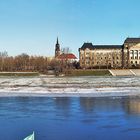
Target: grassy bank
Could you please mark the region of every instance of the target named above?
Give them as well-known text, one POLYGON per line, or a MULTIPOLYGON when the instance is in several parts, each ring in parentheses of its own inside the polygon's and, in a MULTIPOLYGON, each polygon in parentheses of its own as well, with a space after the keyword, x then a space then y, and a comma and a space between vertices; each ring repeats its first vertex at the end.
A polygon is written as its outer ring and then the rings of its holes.
POLYGON ((0 72, 0 76, 39 76, 39 73, 37 72, 0 72))
POLYGON ((70 76, 111 76, 110 72, 107 70, 73 70, 67 75, 70 76))

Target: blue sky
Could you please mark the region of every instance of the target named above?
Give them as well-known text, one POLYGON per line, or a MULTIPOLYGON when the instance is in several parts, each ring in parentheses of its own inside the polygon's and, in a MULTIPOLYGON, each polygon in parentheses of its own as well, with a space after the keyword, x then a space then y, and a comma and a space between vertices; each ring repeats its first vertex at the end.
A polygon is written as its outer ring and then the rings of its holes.
POLYGON ((27 53, 30 55, 35 55, 54 56, 54 49, 56 41, 57 36, 59 37, 60 45, 63 47, 69 47, 73 53, 75 53, 78 57, 78 48, 81 47, 84 42, 91 42, 94 44, 122 44, 126 37, 140 37, 140 9, 139 11, 140 4, 140 0, 0 0, 0 51, 8 51, 8 55, 17 55, 23 53, 27 53))

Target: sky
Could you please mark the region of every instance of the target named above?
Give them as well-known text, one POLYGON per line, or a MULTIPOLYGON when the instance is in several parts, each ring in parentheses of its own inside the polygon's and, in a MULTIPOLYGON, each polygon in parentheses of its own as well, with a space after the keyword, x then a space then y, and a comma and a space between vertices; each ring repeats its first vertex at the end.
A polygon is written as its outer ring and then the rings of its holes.
POLYGON ((26 53, 30 55, 54 56, 54 50, 56 42, 57 36, 59 39, 59 43, 62 48, 69 47, 71 51, 78 57, 78 48, 80 48, 84 42, 91 42, 94 44, 123 44, 124 40, 128 37, 140 37, 140 9, 139 11, 140 4, 140 0, 0 0, 0 52, 7 51, 10 56, 18 55, 22 53, 26 53))

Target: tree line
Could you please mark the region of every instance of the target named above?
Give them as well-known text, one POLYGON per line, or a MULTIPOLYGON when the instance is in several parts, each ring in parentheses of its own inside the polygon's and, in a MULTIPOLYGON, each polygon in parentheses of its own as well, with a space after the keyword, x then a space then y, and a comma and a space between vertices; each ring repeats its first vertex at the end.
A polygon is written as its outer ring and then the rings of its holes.
POLYGON ((76 63, 75 62, 71 64, 65 62, 59 61, 55 59, 49 59, 48 57, 40 56, 31 56, 25 53, 19 54, 21 55, 13 56, 8 56, 8 53, 6 52, 0 52, 0 71, 13 72, 34 72, 47 73, 49 69, 50 70, 54 70, 58 69, 62 71, 63 69, 68 68, 74 68, 76 63))

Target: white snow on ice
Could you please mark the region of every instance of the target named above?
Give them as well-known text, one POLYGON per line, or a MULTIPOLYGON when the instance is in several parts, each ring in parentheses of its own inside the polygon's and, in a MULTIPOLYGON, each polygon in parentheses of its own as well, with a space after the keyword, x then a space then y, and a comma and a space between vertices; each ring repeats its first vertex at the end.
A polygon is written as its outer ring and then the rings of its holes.
POLYGON ((140 77, 96 77, 92 76, 88 77, 48 77, 43 77, 39 76, 41 77, 0 77, 0 96, 81 96, 86 97, 84 96, 92 97, 113 96, 128 96, 135 95, 139 96, 140 94, 140 77))

